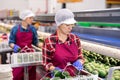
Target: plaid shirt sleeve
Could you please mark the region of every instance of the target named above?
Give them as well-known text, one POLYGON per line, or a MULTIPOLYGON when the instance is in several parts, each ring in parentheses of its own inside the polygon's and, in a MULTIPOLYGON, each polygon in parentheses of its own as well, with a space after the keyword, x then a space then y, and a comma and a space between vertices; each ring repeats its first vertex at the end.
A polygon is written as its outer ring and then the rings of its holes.
MULTIPOLYGON (((53 42, 50 37, 46 39, 45 40, 43 46, 42 52, 43 56, 43 64, 46 70, 49 70, 50 66, 54 65, 52 64, 51 61, 53 57, 54 51, 55 53, 55 48, 53 46, 53 42)), ((52 36, 51 35, 51 37, 52 37, 52 36)))

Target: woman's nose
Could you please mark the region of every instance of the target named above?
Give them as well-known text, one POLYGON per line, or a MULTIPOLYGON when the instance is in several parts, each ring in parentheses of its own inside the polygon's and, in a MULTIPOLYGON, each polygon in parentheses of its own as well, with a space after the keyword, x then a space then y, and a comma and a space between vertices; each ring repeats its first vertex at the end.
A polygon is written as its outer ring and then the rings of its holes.
POLYGON ((71 31, 73 27, 71 26, 69 26, 69 28, 71 31))

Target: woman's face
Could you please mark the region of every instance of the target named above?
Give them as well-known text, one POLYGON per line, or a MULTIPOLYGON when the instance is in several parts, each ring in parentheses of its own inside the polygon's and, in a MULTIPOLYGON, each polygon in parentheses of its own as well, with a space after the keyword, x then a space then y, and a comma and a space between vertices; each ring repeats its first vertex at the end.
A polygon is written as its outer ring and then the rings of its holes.
POLYGON ((69 34, 74 26, 74 24, 63 24, 59 26, 60 31, 64 34, 66 35, 69 34))
POLYGON ((29 17, 25 19, 25 22, 30 25, 31 24, 32 24, 34 17, 29 17))

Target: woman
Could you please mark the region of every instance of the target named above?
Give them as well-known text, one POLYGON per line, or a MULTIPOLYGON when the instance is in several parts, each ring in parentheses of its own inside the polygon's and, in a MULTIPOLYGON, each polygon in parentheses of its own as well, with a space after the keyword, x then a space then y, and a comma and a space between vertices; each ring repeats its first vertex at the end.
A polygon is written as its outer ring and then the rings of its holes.
MULTIPOLYGON (((43 65, 44 65, 46 70, 49 71, 58 70, 62 71, 66 67, 68 63, 72 64, 76 69, 81 70, 82 70, 83 67, 82 66, 84 62, 84 60, 81 50, 81 45, 79 37, 78 37, 75 35, 71 33, 70 33, 76 22, 75 18, 74 20, 74 15, 70 10, 66 9, 62 9, 58 11, 55 15, 55 21, 57 25, 57 29, 56 32, 49 37, 45 39, 45 41, 43 45, 43 65)), ((72 67, 67 70, 70 74, 72 76, 74 76, 75 75, 73 71, 71 71, 72 69, 72 67)))
MULTIPOLYGON (((21 12, 19 17, 21 18, 19 19, 23 19, 22 20, 21 24, 15 25, 12 29, 10 33, 9 42, 10 47, 13 48, 14 53, 16 53, 20 51, 20 49, 23 49, 26 45, 28 48, 32 48, 32 44, 36 46, 41 47, 41 44, 39 44, 39 41, 38 41, 36 29, 35 30, 34 26, 31 25, 33 21, 34 16, 35 16, 33 12, 29 10, 28 10, 21 12)), ((13 80, 24 80, 23 77, 24 79, 23 75, 24 77, 24 71, 23 67, 19 67, 21 68, 14 68, 13 71, 13 80)), ((34 66, 30 66, 29 69, 29 80, 36 80, 36 67, 34 66)))

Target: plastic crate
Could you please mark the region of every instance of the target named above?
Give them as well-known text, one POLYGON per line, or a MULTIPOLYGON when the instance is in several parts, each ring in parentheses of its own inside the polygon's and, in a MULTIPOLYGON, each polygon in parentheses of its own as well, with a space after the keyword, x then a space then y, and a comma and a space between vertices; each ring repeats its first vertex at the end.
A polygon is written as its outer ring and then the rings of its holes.
MULTIPOLYGON (((86 75, 88 76, 84 75, 78 75, 75 77, 62 79, 59 80, 98 80, 98 75, 86 75)), ((54 80, 54 78, 49 79, 52 80, 54 80)))
POLYGON ((112 80, 113 75, 115 70, 120 70, 120 66, 114 66, 116 67, 111 67, 109 70, 107 77, 107 79, 105 80, 112 80))
POLYGON ((27 47, 26 45, 25 47, 20 50, 20 52, 16 54, 12 54, 11 57, 11 64, 22 64, 29 63, 42 62, 43 58, 42 60, 42 52, 41 51, 37 52, 35 52, 35 49, 27 47))
POLYGON ((27 53, 22 53, 12 54, 11 57, 11 64, 20 64, 23 63, 21 64, 25 63, 29 63, 38 62, 42 62, 42 53, 40 52, 31 52, 27 53))

